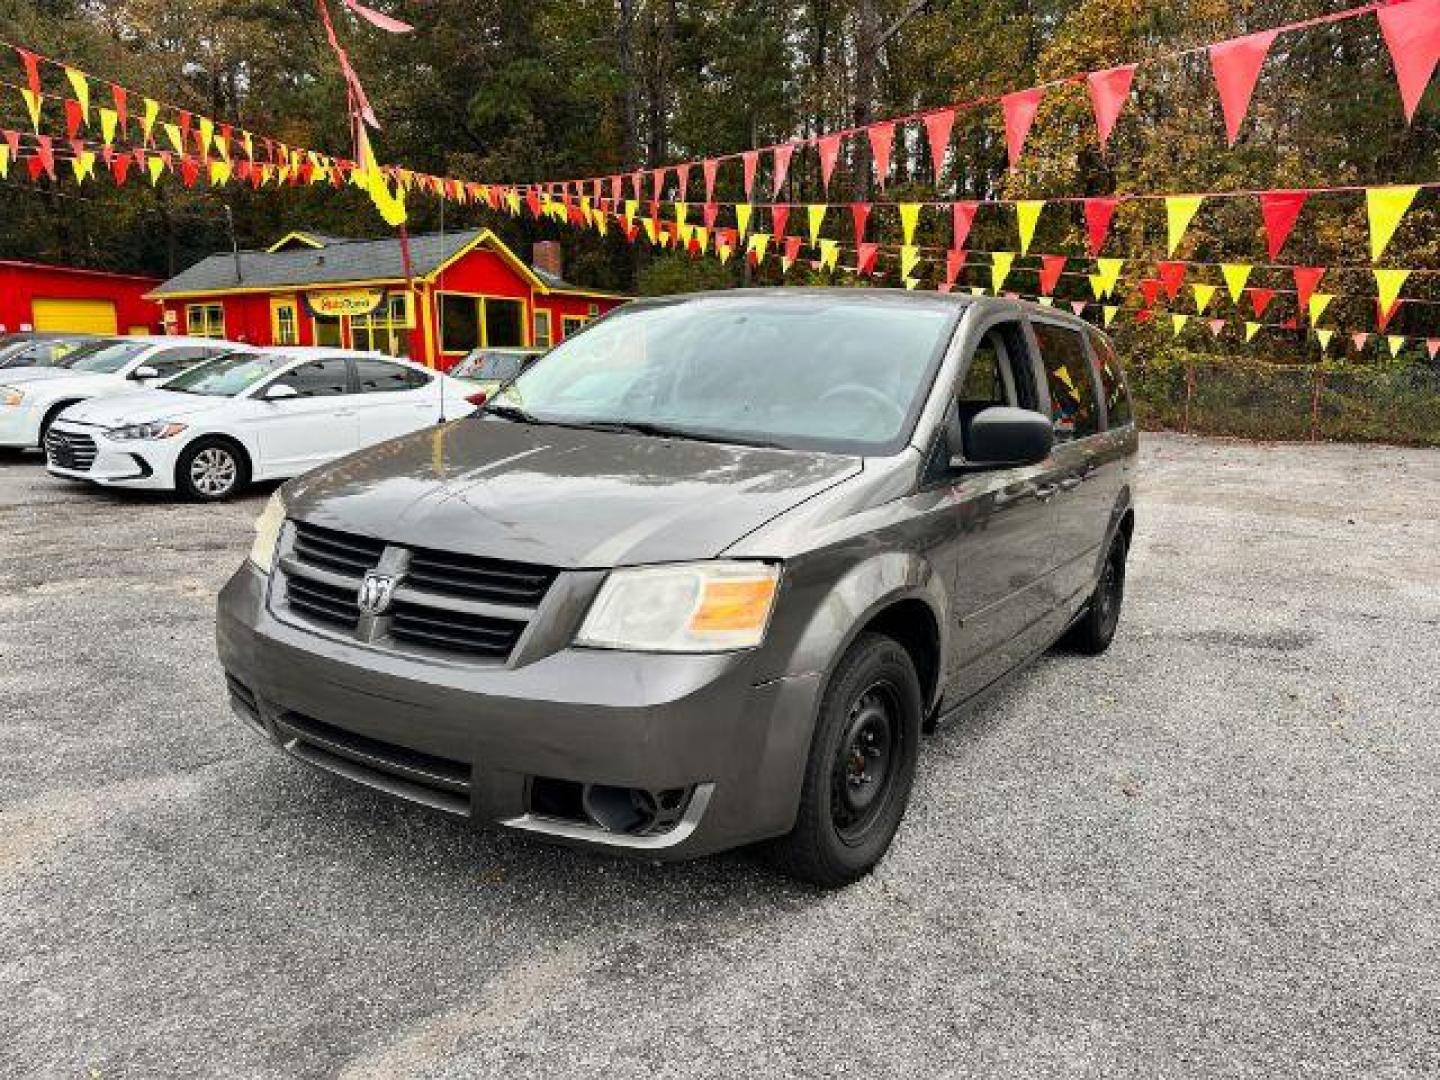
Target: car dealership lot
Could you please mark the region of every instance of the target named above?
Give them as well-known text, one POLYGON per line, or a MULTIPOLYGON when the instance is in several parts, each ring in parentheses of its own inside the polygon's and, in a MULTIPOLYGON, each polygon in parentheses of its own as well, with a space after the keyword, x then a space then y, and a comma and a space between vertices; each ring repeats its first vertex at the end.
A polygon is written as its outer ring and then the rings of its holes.
POLYGON ((839 894, 814 894, 775 877, 744 855, 658 869, 484 833, 303 769, 230 718, 211 638, 214 594, 245 553, 264 492, 222 507, 95 491, 48 478, 35 457, 0 460, 0 886, 0 1075, 505 1075, 662 1074, 968 1075, 1434 1074, 1440 1063, 1440 451, 1346 446, 1269 446, 1149 436, 1125 616, 1113 649, 1097 660, 1054 655, 1022 675, 984 709, 927 740, 912 810, 877 875, 839 894))

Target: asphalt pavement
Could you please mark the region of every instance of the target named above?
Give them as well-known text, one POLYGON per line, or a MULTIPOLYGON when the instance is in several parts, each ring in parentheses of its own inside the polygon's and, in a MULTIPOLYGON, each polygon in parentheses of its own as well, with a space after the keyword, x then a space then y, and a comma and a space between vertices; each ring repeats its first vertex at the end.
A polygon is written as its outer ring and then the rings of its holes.
POLYGON ((35 459, 0 459, 0 1076, 268 1077, 1249 1076, 1419 1077, 1440 1075, 1440 450, 1285 445, 1149 436, 1122 629, 1105 657, 1046 656, 982 709, 927 740, 909 818, 877 874, 843 892, 820 894, 776 878, 747 853, 665 868, 545 847, 529 838, 478 832, 287 760, 229 716, 213 645, 214 594, 244 556, 264 492, 220 508, 95 491, 48 477, 35 459))

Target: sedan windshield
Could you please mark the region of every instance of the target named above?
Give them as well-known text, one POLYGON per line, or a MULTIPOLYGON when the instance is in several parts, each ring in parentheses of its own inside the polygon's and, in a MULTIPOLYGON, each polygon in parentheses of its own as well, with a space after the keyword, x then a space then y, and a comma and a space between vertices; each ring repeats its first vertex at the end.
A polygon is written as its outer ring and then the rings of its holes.
POLYGON ((60 365, 74 371, 98 374, 114 374, 153 345, 148 342, 141 341, 107 340, 81 347, 64 359, 60 365))
POLYGON ((494 399, 491 408, 496 415, 528 421, 628 427, 650 433, 853 453, 894 452, 908 435, 960 310, 953 302, 910 299, 904 302, 837 291, 835 295, 724 295, 622 308, 561 344, 494 399))
POLYGON ((235 397, 292 363, 294 357, 289 357, 248 353, 233 353, 223 355, 181 373, 164 384, 164 389, 207 396, 235 397))

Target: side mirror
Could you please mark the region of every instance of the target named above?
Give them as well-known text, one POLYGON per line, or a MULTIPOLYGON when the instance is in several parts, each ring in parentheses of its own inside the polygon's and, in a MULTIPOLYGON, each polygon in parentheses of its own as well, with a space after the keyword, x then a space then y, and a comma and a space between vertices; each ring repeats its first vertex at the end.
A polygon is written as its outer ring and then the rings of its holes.
POLYGON ((148 365, 141 365, 134 370, 129 377, 134 380, 142 380, 158 378, 160 373, 155 367, 148 365))
POLYGON ((995 405, 983 410, 971 420, 968 433, 968 451, 965 457, 952 459, 952 467, 984 468, 1015 467, 1039 463, 1049 455, 1054 443, 1053 425, 1048 418, 1034 411, 995 405))
POLYGON ((298 392, 293 386, 283 383, 276 383, 266 388, 261 399, 268 401, 276 401, 299 397, 298 392))

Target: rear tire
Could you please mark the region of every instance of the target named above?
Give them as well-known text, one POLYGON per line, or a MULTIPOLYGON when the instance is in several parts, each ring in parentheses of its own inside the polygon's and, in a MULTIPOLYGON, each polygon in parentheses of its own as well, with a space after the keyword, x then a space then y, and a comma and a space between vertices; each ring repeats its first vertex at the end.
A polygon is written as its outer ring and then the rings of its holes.
POLYGON ((1123 602, 1128 545, 1123 532, 1117 532, 1107 555, 1100 579, 1086 606, 1085 613, 1067 632, 1062 642, 1065 648, 1083 655, 1099 655, 1107 650, 1116 632, 1123 602))
POLYGON ((224 439, 200 438, 183 450, 177 460, 175 474, 176 489, 186 498, 196 501, 219 502, 231 497, 249 482, 249 466, 245 454, 233 443, 224 439))
POLYGON ((922 722, 922 692, 910 655, 896 640, 869 632, 853 643, 836 669, 822 701, 805 772, 796 821, 791 833, 770 843, 765 852, 772 865, 785 875, 829 889, 851 883, 868 874, 885 855, 903 816, 913 784, 922 722))

